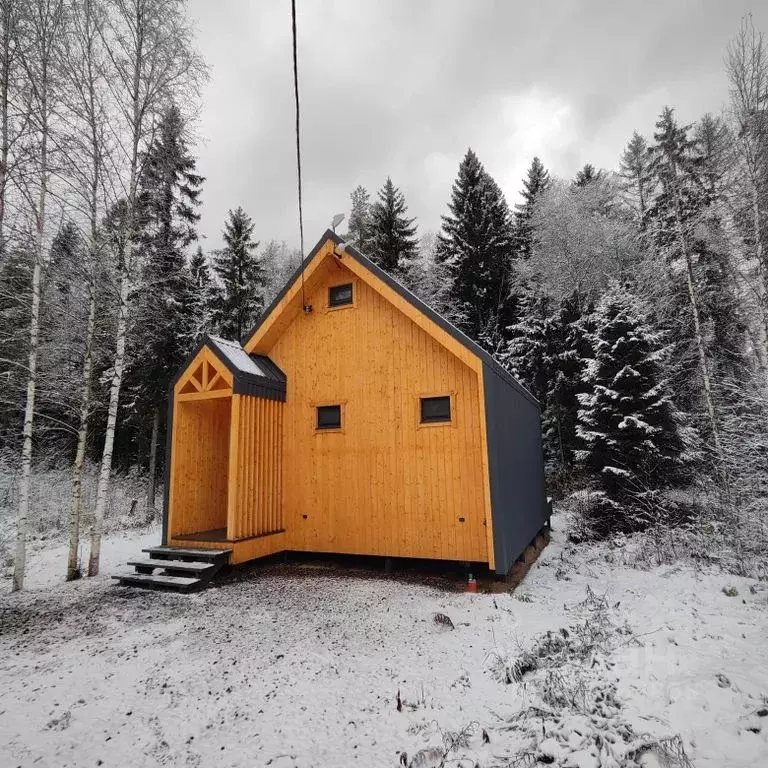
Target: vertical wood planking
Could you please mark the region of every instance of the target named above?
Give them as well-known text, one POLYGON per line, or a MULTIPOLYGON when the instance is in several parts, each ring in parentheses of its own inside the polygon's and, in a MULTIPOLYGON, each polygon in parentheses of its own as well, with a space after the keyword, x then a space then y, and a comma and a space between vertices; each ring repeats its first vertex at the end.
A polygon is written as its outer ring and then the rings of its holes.
POLYGON ((268 416, 269 426, 278 425, 279 440, 267 430, 266 444, 285 447, 274 455, 275 465, 266 475, 282 489, 277 524, 287 528, 290 548, 299 549, 485 561, 489 559, 486 533, 485 444, 478 417, 482 408, 479 374, 336 260, 316 272, 318 284, 306 297, 316 311, 296 314, 270 349, 263 349, 288 375, 289 395, 278 420, 268 416), (418 397, 450 393, 454 395, 454 425, 419 426, 418 397), (344 403, 343 432, 315 433, 314 414, 317 403, 344 403), (327 311, 328 285, 353 280, 357 306, 327 311))
POLYGON ((238 494, 240 478, 239 459, 239 447, 241 395, 232 395, 231 420, 230 424, 228 488, 227 497, 227 524, 228 538, 234 538, 239 534, 238 525, 238 494))
POLYGON ((228 448, 230 402, 228 398, 218 398, 207 401, 176 402, 174 408, 174 431, 173 435, 170 500, 169 537, 226 527, 226 515, 228 448))
POLYGON ((234 479, 230 478, 230 493, 234 494, 230 509, 232 516, 231 536, 237 540, 267 534, 281 529, 281 498, 282 402, 246 395, 238 395, 237 424, 233 416, 231 445, 236 444, 236 473, 234 479))

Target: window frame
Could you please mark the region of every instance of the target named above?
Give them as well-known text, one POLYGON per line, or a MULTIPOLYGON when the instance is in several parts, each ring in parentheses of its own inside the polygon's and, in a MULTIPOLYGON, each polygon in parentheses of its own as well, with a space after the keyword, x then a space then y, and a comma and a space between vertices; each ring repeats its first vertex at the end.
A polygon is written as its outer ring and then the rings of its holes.
POLYGON ((327 304, 327 311, 334 311, 348 308, 356 306, 357 292, 357 286, 355 280, 350 279, 343 282, 335 283, 328 285, 327 304), (351 293, 351 301, 337 304, 332 304, 332 293, 334 289, 337 289, 349 286, 351 293))
POLYGON ((456 393, 452 391, 448 392, 444 391, 423 393, 418 395, 416 402, 417 428, 446 427, 456 427, 456 393), (422 421, 422 402, 427 399, 447 398, 449 402, 449 418, 445 419, 422 421))
POLYGON ((314 434, 323 434, 344 433, 345 429, 345 407, 346 401, 335 400, 331 401, 327 401, 312 403, 312 426, 314 434), (340 426, 336 427, 318 427, 319 411, 320 408, 337 407, 339 410, 339 422, 340 426))

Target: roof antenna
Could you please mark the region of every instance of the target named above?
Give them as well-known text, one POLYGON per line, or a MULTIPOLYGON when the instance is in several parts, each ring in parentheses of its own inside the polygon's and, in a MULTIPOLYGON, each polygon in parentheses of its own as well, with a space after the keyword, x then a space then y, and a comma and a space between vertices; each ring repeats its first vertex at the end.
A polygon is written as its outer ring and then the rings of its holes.
POLYGON ((337 213, 333 218, 331 222, 331 228, 335 235, 336 232, 336 227, 344 220, 345 216, 343 213, 337 213))

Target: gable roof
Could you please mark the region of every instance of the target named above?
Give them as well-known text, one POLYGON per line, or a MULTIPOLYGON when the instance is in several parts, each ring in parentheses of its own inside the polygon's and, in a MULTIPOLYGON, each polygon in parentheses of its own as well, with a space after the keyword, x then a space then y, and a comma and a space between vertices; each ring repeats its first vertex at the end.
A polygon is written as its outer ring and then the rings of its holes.
POLYGON ((233 394, 246 394, 284 401, 286 392, 286 375, 275 363, 266 356, 247 353, 238 342, 211 335, 207 335, 185 363, 181 370, 183 372, 202 348, 207 346, 233 375, 233 394))
POLYGON ((415 295, 353 246, 344 242, 340 236, 328 229, 287 282, 268 308, 264 312, 252 330, 242 339, 242 346, 246 345, 279 304, 310 263, 328 240, 332 241, 335 247, 344 244, 344 254, 351 257, 362 266, 381 280, 416 309, 435 323, 478 358, 510 386, 527 399, 538 406, 538 401, 520 382, 498 363, 494 357, 415 295))

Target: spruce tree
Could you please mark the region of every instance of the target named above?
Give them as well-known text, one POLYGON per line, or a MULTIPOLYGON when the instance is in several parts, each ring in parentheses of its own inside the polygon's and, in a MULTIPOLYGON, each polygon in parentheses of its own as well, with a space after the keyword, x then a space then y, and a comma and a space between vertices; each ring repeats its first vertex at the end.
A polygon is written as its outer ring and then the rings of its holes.
POLYGON ((661 492, 680 480, 684 464, 684 443, 681 417, 670 398, 661 362, 663 351, 661 336, 650 324, 648 308, 627 288, 614 282, 598 304, 594 317, 595 331, 592 340, 594 359, 587 368, 584 379, 590 392, 580 395, 577 432, 584 446, 576 455, 593 479, 590 495, 589 526, 593 535, 603 537, 614 531, 629 531, 641 529, 660 520, 664 508, 661 492))
POLYGON ((77 405, 80 364, 86 330, 88 299, 83 270, 86 254, 85 243, 73 221, 65 221, 60 227, 51 244, 47 268, 43 282, 43 299, 41 303, 39 344, 40 350, 39 371, 41 375, 36 388, 36 409, 46 417, 38 425, 38 437, 46 433, 46 448, 68 452, 72 447, 72 432, 60 428, 65 424, 71 424, 77 405))
POLYGON ((49 267, 51 278, 58 294, 62 296, 71 293, 72 288, 73 276, 82 266, 84 258, 84 244, 76 225, 71 221, 66 221, 59 229, 51 244, 49 267))
POLYGON ((370 220, 369 249, 367 254, 372 261, 390 274, 397 275, 407 267, 408 262, 416 256, 418 247, 417 229, 414 218, 407 218, 407 207, 403 193, 393 183, 389 176, 378 193, 378 200, 370 206, 370 220))
POLYGON ((550 328, 549 318, 551 302, 544 294, 528 288, 519 299, 519 321, 507 328, 507 341, 504 351, 499 356, 500 363, 515 376, 538 400, 543 410, 545 406, 550 378, 550 328))
POLYGON ((730 336, 738 321, 733 317, 725 317, 725 309, 735 305, 729 298, 731 291, 717 243, 709 237, 717 231, 714 200, 706 174, 706 159, 701 153, 699 143, 690 135, 689 126, 678 125, 672 109, 667 107, 662 112, 656 124, 654 143, 649 150, 649 172, 656 186, 655 194, 646 213, 648 228, 660 260, 665 264, 669 298, 666 317, 671 336, 678 346, 679 377, 689 410, 699 412, 705 432, 717 456, 721 454, 718 424, 718 408, 715 376, 720 352, 711 342, 719 333, 712 333, 713 326, 720 325, 723 332, 730 336))
POLYGON ((726 196, 728 171, 732 166, 732 137, 727 125, 721 118, 706 113, 695 127, 694 134, 697 153, 701 161, 701 183, 705 192, 707 205, 703 208, 698 225, 694 230, 694 249, 698 254, 697 272, 702 291, 702 317, 711 328, 708 351, 713 360, 713 374, 716 381, 730 380, 734 381, 743 380, 748 368, 745 355, 746 322, 743 314, 734 266, 730 254, 730 243, 723 223, 730 218, 730 205, 726 196))
POLYGON ((574 182, 574 185, 578 187, 584 187, 593 182, 601 179, 603 175, 602 171, 596 170, 593 165, 587 162, 576 174, 574 182))
POLYGON ((348 231, 345 239, 365 254, 369 255, 371 235, 371 210, 370 195, 362 185, 358 185, 350 195, 352 205, 350 214, 348 231))
POLYGON ((153 515, 155 500, 154 478, 159 445, 164 439, 166 413, 165 404, 170 383, 192 347, 194 336, 189 299, 190 288, 186 249, 197 236, 201 188, 204 180, 196 171, 196 162, 188 147, 185 124, 178 106, 171 104, 162 115, 155 140, 149 148, 144 159, 137 200, 137 232, 135 236, 142 265, 141 279, 133 299, 135 303, 134 331, 129 337, 127 361, 123 385, 127 413, 117 437, 119 447, 129 434, 135 454, 148 457, 149 473, 147 508, 149 516, 153 515))
POLYGON ((230 210, 223 230, 224 248, 214 253, 213 267, 221 286, 216 302, 215 325, 222 336, 239 341, 250 329, 264 308, 265 271, 257 252, 259 243, 253 239, 254 224, 251 217, 239 206, 235 211, 230 210))
POLYGON ((191 340, 196 344, 212 327, 216 296, 208 259, 199 245, 189 264, 189 288, 186 303, 188 309, 192 336, 191 340))
POLYGON ((410 261, 404 274, 404 282, 407 288, 443 317, 456 326, 461 326, 463 319, 460 309, 454 299, 452 289, 453 283, 449 266, 438 258, 439 239, 435 233, 427 232, 420 238, 417 256, 410 261))
POLYGON ((579 406, 579 395, 587 391, 583 378, 584 373, 593 354, 590 338, 592 327, 591 315, 594 308, 575 292, 562 300, 553 316, 549 319, 544 354, 544 363, 547 374, 547 388, 542 419, 545 456, 550 472, 558 476, 573 467, 579 442, 576 430, 579 406))
POLYGON ((190 284, 185 250, 195 238, 203 178, 196 173, 196 162, 188 147, 184 122, 178 107, 170 105, 161 117, 156 140, 150 147, 144 160, 138 198, 138 230, 136 237, 143 267, 135 298, 135 331, 131 335, 128 350, 128 364, 124 378, 125 404, 129 411, 125 424, 135 431, 135 439, 140 455, 151 430, 154 439, 162 439, 165 415, 164 404, 170 382, 194 343, 193 323, 189 303, 190 284))
POLYGON ((549 171, 545 169, 538 156, 534 158, 523 182, 524 188, 521 192, 523 202, 515 205, 515 226, 516 248, 519 257, 526 260, 531 256, 535 243, 535 234, 532 220, 537 201, 546 190, 550 183, 549 171))
POLYGON ((701 171, 702 181, 711 203, 723 195, 723 181, 728 170, 732 167, 733 157, 733 137, 727 123, 721 118, 707 112, 695 126, 694 131, 694 138, 698 154, 701 159, 701 171))
POLYGON ((444 215, 437 251, 438 259, 449 266, 452 277, 452 293, 462 319, 460 329, 492 352, 496 352, 503 342, 505 329, 514 323, 517 316, 516 297, 512 295, 512 278, 514 254, 514 236, 509 209, 503 194, 496 183, 485 170, 475 153, 470 148, 460 164, 457 178, 453 185, 448 215, 444 215))
POLYGON ((520 320, 508 329, 509 339, 503 354, 499 356, 500 362, 524 384, 539 401, 542 417, 543 449, 550 488, 557 491, 561 489, 575 463, 575 453, 580 444, 576 431, 577 415, 579 407, 578 396, 588 390, 582 378, 592 354, 590 335, 592 327, 592 305, 576 292, 558 302, 538 291, 528 288, 520 299, 520 320))
POLYGON ((648 145, 646 139, 635 130, 632 137, 624 149, 620 161, 620 175, 624 181, 624 187, 630 198, 630 203, 636 211, 642 225, 647 209, 650 181, 648 173, 648 145))

